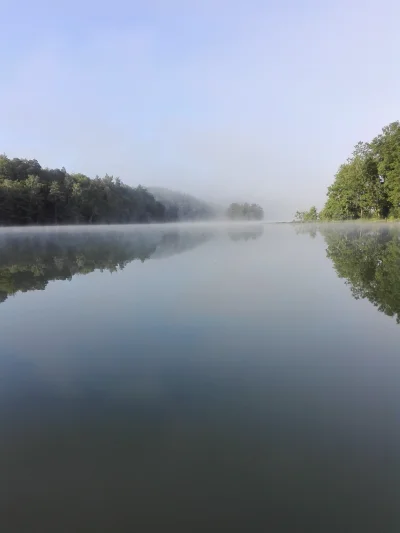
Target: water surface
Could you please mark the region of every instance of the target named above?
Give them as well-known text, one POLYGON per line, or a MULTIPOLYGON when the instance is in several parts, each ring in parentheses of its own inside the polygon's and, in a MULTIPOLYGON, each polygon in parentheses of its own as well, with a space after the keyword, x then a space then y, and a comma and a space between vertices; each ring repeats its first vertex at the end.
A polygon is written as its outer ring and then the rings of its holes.
POLYGON ((8 533, 41 532, 192 532, 215 531, 397 533, 400 527, 400 242, 396 227, 363 226, 213 225, 158 226, 1 231, 0 242, 0 530, 8 533))

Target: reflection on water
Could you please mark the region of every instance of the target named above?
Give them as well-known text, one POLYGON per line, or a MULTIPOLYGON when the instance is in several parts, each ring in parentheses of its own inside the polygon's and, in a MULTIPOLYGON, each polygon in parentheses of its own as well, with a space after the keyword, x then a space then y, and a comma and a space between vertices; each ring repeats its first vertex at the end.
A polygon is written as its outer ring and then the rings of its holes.
POLYGON ((336 272, 339 277, 345 279, 351 290, 352 295, 357 299, 366 298, 382 312, 389 316, 396 317, 397 323, 400 323, 400 245, 399 230, 391 228, 370 228, 356 227, 340 233, 328 228, 321 230, 325 238, 327 246, 327 255, 332 261, 336 272))
POLYGON ((135 260, 145 261, 153 257, 164 257, 189 250, 207 241, 212 235, 206 231, 189 232, 181 231, 155 231, 149 232, 112 229, 102 232, 98 231, 74 231, 70 233, 64 231, 42 232, 0 233, 0 302, 6 300, 8 296, 20 291, 25 292, 31 290, 44 290, 50 280, 70 280, 74 275, 90 273, 97 269, 112 272, 123 269, 126 265, 135 260))
POLYGON ((258 239, 262 236, 264 232, 264 228, 261 224, 257 226, 249 226, 248 228, 232 229, 228 230, 228 234, 232 241, 238 241, 243 240, 245 241, 258 239))
POLYGON ((147 228, 80 229, 76 232, 6 232, 0 235, 0 268, 3 297, 26 290, 0 307, 0 531, 8 533, 95 533, 240 531, 286 533, 398 533, 400 529, 400 362, 398 354, 398 325, 370 306, 356 303, 332 268, 347 279, 355 293, 396 314, 397 233, 391 230, 311 228, 312 239, 297 234, 291 226, 171 226, 147 228))
MULTIPOLYGON (((126 265, 135 260, 143 262, 150 259, 164 258, 191 250, 213 238, 218 230, 210 228, 174 229, 159 228, 151 231, 141 230, 133 227, 125 229, 108 229, 104 231, 86 229, 69 233, 65 231, 25 232, 0 232, 0 303, 5 301, 9 295, 32 290, 44 290, 50 280, 71 280, 74 275, 91 273, 95 270, 105 270, 111 272, 124 269, 126 265)), ((246 227, 240 226, 227 230, 229 237, 235 241, 259 238, 263 233, 263 225, 250 225, 246 227)))
POLYGON ((386 315, 396 318, 397 323, 400 323, 400 237, 399 228, 394 226, 370 225, 359 224, 338 226, 330 224, 318 226, 296 225, 297 234, 307 233, 314 239, 318 230, 325 239, 327 256, 332 262, 338 277, 343 278, 350 289, 354 299, 367 299, 380 311, 386 315))

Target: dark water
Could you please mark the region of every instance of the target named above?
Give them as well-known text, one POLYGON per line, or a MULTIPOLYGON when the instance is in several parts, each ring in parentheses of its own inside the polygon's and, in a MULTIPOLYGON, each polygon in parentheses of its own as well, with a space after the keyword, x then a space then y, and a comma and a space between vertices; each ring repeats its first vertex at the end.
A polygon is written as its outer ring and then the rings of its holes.
POLYGON ((286 226, 203 226, 89 229, 0 233, 0 531, 5 533, 200 532, 236 531, 331 533, 398 533, 400 529, 400 324, 400 236, 394 227, 360 226, 310 228, 286 226))

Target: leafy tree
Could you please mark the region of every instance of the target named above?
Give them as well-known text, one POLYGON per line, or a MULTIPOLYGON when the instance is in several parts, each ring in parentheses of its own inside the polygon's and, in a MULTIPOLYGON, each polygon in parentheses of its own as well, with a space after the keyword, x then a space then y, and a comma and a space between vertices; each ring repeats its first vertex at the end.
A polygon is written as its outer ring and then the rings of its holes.
POLYGON ((106 174, 103 178, 98 177, 91 179, 83 174, 68 174, 65 169, 44 169, 36 160, 10 159, 3 154, 0 158, 0 224, 5 225, 43 224, 100 223, 121 223, 177 220, 177 213, 172 211, 167 212, 163 204, 159 202, 144 188, 140 186, 133 188, 122 183, 120 179, 106 174))
POLYGON ((53 181, 50 186, 49 191, 48 198, 53 202, 54 206, 54 222, 57 223, 57 206, 64 198, 63 192, 62 192, 59 184, 55 181, 53 181))
POLYGON ((382 133, 376 137, 369 143, 359 143, 355 146, 352 156, 339 169, 335 177, 334 183, 328 188, 326 205, 320 214, 321 220, 344 220, 366 218, 386 218, 389 214, 396 217, 400 216, 400 122, 394 122, 382 129, 382 133))
POLYGON ((378 172, 384 189, 387 195, 388 204, 391 214, 397 217, 400 216, 400 122, 396 121, 383 128, 382 133, 373 139, 371 143, 371 149, 372 155, 376 163, 378 172))
POLYGON ((295 215, 295 221, 298 222, 304 223, 317 222, 319 218, 319 215, 316 207, 312 206, 309 211, 297 211, 295 215))
POLYGON ((40 212, 43 207, 44 198, 43 193, 43 184, 39 180, 38 176, 29 175, 27 179, 23 183, 26 190, 25 194, 23 194, 24 199, 27 203, 26 208, 26 219, 28 223, 37 222, 38 218, 40 212))

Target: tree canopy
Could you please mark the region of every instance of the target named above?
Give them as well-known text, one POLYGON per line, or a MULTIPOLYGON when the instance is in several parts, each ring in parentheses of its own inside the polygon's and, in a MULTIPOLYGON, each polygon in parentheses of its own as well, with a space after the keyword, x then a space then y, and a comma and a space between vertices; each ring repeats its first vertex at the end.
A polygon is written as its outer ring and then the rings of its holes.
POLYGON ((304 223, 311 222, 315 222, 319 220, 319 214, 316 207, 312 206, 309 211, 297 211, 295 215, 295 221, 304 223))
MULTIPOLYGON (((366 219, 375 218, 400 218, 400 122, 396 121, 384 127, 381 133, 369 142, 360 142, 355 146, 352 154, 338 169, 334 181, 327 191, 327 200, 323 209, 319 214, 319 219, 323 221, 366 219)), ((309 221, 310 212, 297 212, 295 216, 296 221, 309 221)))
POLYGON ((176 213, 167 213, 163 204, 159 202, 142 185, 134 188, 122 183, 120 179, 106 174, 103 178, 97 177, 92 179, 81 173, 70 174, 66 172, 65 168, 59 169, 42 168, 36 160, 18 159, 10 159, 3 154, 0 158, 0 225, 95 223, 120 223, 176 220, 176 213))
MULTIPOLYGON (((90 178, 83 173, 68 173, 64 167, 57 169, 43 168, 37 160, 15 158, 11 159, 4 155, 0 155, 0 225, 5 226, 19 225, 74 224, 114 224, 200 220, 223 217, 224 209, 186 194, 159 188, 148 189, 142 186, 132 187, 125 184, 119 178, 107 174, 103 177, 90 178)), ((264 216, 263 208, 257 204, 241 203, 232 203, 225 214, 232 220, 262 220, 264 216)))
POLYGON ((234 220, 262 220, 264 217, 264 212, 262 207, 257 204, 241 203, 232 203, 227 210, 226 214, 229 219, 234 220))
POLYGON ((328 198, 320 217, 325 220, 337 220, 367 218, 384 218, 388 216, 400 217, 400 122, 396 121, 383 128, 382 132, 369 143, 360 142, 356 145, 350 158, 339 169, 335 177, 334 183, 329 187, 327 194, 328 198))

